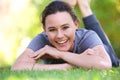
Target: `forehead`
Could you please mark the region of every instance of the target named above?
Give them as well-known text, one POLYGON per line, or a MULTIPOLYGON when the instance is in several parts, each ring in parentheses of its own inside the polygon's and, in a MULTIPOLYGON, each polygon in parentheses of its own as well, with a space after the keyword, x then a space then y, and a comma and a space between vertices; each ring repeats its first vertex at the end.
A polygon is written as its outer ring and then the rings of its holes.
POLYGON ((62 25, 67 23, 71 23, 69 22, 73 21, 71 15, 67 12, 57 12, 57 13, 49 15, 46 17, 45 24, 47 26, 57 26, 62 25))

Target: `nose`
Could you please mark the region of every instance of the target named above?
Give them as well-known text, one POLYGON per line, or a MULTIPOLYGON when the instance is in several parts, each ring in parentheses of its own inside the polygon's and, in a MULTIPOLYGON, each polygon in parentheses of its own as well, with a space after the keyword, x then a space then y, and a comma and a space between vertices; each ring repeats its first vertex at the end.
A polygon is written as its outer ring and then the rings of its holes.
POLYGON ((63 38, 64 36, 64 32, 60 30, 57 32, 57 33, 56 37, 59 38, 63 38))

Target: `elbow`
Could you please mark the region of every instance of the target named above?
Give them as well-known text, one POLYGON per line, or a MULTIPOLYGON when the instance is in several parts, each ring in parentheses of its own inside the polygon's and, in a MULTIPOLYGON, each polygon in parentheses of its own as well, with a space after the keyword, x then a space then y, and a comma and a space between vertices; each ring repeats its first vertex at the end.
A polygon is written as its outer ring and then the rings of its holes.
POLYGON ((111 62, 99 61, 101 62, 96 64, 99 65, 95 67, 102 70, 107 69, 111 69, 112 67, 112 63, 111 62))
POLYGON ((11 67, 11 71, 17 71, 17 69, 13 67, 11 67))
POLYGON ((33 66, 33 63, 18 63, 14 64, 11 68, 11 71, 17 71, 28 70, 32 70, 33 66))
POLYGON ((23 64, 15 64, 11 67, 11 71, 18 71, 25 70, 23 66, 21 65, 23 64))
POLYGON ((13 66, 11 67, 11 71, 17 71, 18 70, 17 67, 13 66))
POLYGON ((19 65, 12 65, 11 70, 12 71, 18 71, 19 69, 19 65))

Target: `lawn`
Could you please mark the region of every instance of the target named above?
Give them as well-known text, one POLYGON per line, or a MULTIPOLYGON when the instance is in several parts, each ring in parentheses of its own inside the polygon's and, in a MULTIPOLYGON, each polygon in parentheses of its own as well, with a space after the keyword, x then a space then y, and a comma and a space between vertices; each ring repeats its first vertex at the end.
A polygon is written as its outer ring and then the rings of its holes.
POLYGON ((61 71, 57 70, 45 71, 10 71, 10 67, 8 68, 6 68, 0 69, 0 80, 120 80, 120 67, 116 68, 113 68, 109 70, 99 70, 95 69, 87 70, 82 68, 78 69, 74 69, 61 71))

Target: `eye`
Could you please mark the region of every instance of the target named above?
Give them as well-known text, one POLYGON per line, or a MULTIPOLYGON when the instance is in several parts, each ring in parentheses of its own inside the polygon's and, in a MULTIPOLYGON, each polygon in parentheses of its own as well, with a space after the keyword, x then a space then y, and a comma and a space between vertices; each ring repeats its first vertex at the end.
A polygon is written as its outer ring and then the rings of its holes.
POLYGON ((61 29, 65 30, 69 28, 69 26, 65 26, 61 29))
POLYGON ((56 31, 56 29, 49 29, 50 32, 52 32, 56 31))

